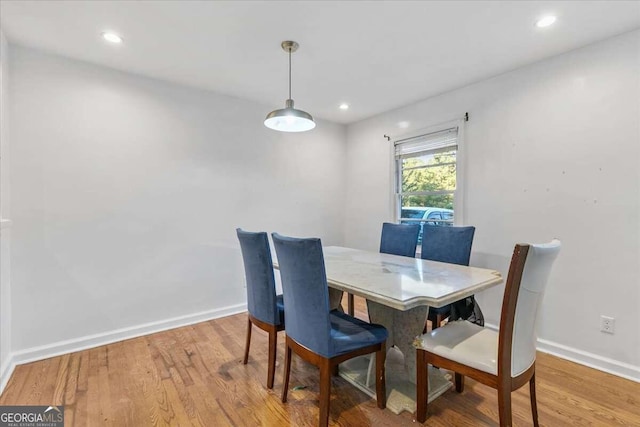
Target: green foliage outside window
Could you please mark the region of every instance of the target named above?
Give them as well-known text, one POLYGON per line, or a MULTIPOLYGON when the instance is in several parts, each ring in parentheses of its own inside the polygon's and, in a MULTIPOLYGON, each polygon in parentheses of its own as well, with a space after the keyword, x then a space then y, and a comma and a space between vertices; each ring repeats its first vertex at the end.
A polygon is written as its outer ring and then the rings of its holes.
MULTIPOLYGON (((427 156, 407 158, 402 160, 402 193, 433 191, 453 191, 456 187, 456 151, 443 152, 427 156)), ((402 197, 402 207, 435 207, 453 209, 453 194, 437 194, 433 195, 410 195, 402 197)))

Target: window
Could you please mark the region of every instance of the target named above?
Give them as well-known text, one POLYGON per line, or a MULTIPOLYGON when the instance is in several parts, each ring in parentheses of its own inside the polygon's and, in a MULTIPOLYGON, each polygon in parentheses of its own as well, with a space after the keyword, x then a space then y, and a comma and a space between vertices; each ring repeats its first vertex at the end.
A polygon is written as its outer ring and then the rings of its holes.
MULTIPOLYGON (((458 188, 458 126, 434 132, 394 141, 396 168, 396 193, 397 207, 396 218, 402 223, 416 223, 434 225, 453 225, 455 216, 456 192, 458 188)), ((421 230, 419 241, 421 241, 421 230)))

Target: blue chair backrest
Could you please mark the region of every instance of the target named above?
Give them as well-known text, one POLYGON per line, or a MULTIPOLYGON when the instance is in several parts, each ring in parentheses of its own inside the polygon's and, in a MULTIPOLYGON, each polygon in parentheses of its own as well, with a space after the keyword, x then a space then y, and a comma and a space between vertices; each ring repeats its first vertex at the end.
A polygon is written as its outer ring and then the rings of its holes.
POLYGON ((315 352, 325 356, 332 355, 330 335, 329 304, 328 288, 322 247, 320 238, 307 238, 303 239, 288 237, 273 233, 272 237, 277 255, 283 290, 286 321, 285 329, 287 335, 300 344, 315 352))
POLYGON ((382 231, 381 235, 380 252, 395 255, 411 257, 415 257, 416 248, 418 235, 420 230, 420 224, 401 224, 383 223, 382 231))
POLYGON ((475 229, 473 226, 458 227, 450 226, 434 226, 425 224, 423 228, 423 236, 421 254, 422 259, 430 260, 462 265, 469 265, 470 255, 475 229))
POLYGON ((280 319, 277 310, 275 284, 272 259, 266 232, 247 232, 237 228, 236 232, 240 243, 244 264, 247 288, 247 300, 248 310, 251 315, 261 321, 274 325, 280 324, 280 319))

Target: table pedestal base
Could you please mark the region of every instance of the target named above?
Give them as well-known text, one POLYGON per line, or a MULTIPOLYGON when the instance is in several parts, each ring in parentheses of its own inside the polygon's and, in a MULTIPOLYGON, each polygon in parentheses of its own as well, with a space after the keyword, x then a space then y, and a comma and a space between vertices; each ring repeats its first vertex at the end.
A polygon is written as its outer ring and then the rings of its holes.
MULTIPOLYGON (((404 411, 415 413, 416 409, 416 385, 409 379, 404 366, 404 360, 401 352, 394 347, 388 350, 385 367, 386 373, 387 408, 397 415, 404 411)), ((367 385, 367 376, 371 355, 365 355, 347 361, 339 365, 339 375, 347 381, 371 397, 375 398, 375 383, 367 385)), ((451 375, 445 374, 439 370, 429 366, 429 392, 428 401, 430 402, 441 395, 452 387, 451 375)))

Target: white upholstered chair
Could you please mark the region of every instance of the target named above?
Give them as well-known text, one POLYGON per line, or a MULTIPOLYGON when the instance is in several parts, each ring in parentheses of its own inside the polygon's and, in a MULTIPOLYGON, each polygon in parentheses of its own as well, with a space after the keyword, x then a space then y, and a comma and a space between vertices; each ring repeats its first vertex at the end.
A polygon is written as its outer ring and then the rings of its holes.
POLYGON ((500 426, 512 426, 511 392, 529 382, 533 422, 538 427, 538 422, 535 392, 536 320, 552 265, 561 247, 559 239, 546 244, 533 245, 517 244, 512 257, 504 293, 499 332, 493 331, 465 321, 454 321, 416 339, 417 355, 417 420, 424 423, 427 413, 428 379, 428 363, 455 372, 455 384, 457 392, 462 392, 464 387, 464 376, 468 377, 498 390, 498 397, 500 426))

